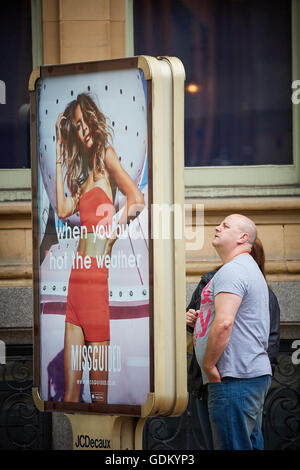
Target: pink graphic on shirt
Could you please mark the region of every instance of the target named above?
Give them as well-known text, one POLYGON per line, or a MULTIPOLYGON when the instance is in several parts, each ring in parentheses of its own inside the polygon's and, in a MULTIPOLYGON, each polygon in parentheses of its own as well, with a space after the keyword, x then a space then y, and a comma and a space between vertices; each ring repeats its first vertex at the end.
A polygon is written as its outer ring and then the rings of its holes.
POLYGON ((194 345, 196 345, 197 339, 205 336, 206 334, 210 318, 211 317, 213 300, 210 298, 211 290, 208 289, 210 282, 205 286, 202 292, 200 309, 198 317, 195 325, 194 334, 194 345))

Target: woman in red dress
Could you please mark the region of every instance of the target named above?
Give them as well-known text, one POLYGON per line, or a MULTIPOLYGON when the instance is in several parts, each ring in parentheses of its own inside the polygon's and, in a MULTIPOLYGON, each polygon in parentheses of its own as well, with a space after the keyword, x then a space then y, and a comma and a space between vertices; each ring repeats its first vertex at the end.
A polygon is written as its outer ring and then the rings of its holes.
POLYGON ((126 197, 126 207, 118 224, 126 224, 140 212, 145 205, 142 193, 122 166, 114 148, 108 143, 111 136, 105 117, 88 94, 82 93, 66 107, 64 113, 59 114, 56 124, 56 196, 58 217, 64 219, 79 211, 81 226, 86 228, 86 235, 79 240, 77 254, 84 263, 72 266, 69 282, 66 315, 64 349, 65 389, 64 402, 79 402, 82 378, 82 363, 88 352, 91 367, 89 372, 90 388, 92 401, 107 404, 108 377, 106 352, 110 341, 108 283, 108 269, 104 266, 98 269, 96 257, 110 255, 116 237, 95 237, 95 231, 104 225, 109 231, 113 213, 113 188, 117 187, 126 197), (67 183, 71 196, 65 196, 64 185, 63 166, 65 166, 67 183))

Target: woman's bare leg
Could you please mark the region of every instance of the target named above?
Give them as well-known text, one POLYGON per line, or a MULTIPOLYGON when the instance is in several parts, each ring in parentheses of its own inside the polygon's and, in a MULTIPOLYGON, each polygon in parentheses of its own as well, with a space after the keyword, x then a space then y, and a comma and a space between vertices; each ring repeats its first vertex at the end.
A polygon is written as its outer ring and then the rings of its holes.
POLYGON ((108 349, 109 341, 99 343, 97 342, 87 342, 87 346, 92 346, 92 366, 95 360, 95 365, 97 364, 96 370, 92 367, 89 374, 90 380, 90 389, 92 401, 101 404, 107 404, 108 392, 108 349), (99 351, 101 351, 100 354, 100 365, 99 363, 99 351), (103 370, 100 370, 100 366, 102 367, 103 364, 103 370))
POLYGON ((65 386, 65 390, 64 401, 69 402, 78 402, 80 397, 81 382, 82 374, 82 361, 80 355, 80 351, 82 351, 82 347, 84 344, 84 335, 81 327, 72 324, 66 321, 65 326, 64 357, 64 368, 65 386), (74 364, 72 360, 72 345, 76 353, 76 347, 77 345, 78 363, 78 367, 74 367, 74 364))

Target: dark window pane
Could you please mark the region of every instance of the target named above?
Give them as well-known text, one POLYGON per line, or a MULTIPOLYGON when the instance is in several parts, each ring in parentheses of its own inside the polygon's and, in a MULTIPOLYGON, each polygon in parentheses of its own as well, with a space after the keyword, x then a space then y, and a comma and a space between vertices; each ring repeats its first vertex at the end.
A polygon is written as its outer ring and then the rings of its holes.
POLYGON ((142 0, 134 0, 134 42, 136 55, 173 55, 182 59, 186 72, 185 119, 185 166, 292 164, 291 41, 291 2, 286 0, 142 0))
POLYGON ((30 168, 29 128, 29 103, 28 82, 32 68, 31 12, 30 5, 30 0, 21 0, 17 2, 1 2, 0 33, 1 46, 0 51, 0 99, 0 139, 1 147, 0 168, 30 168))

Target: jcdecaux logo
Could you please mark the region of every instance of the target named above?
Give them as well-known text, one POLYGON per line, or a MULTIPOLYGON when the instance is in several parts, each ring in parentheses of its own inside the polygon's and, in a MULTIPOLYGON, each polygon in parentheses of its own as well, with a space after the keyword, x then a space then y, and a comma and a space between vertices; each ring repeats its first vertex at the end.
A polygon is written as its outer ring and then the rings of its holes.
POLYGON ((82 434, 77 436, 77 440, 75 443, 75 447, 78 448, 96 448, 101 449, 99 448, 106 449, 111 449, 110 443, 110 439, 106 439, 96 438, 97 439, 92 438, 88 435, 84 435, 82 434))

